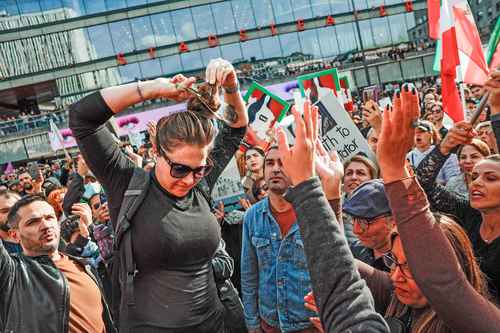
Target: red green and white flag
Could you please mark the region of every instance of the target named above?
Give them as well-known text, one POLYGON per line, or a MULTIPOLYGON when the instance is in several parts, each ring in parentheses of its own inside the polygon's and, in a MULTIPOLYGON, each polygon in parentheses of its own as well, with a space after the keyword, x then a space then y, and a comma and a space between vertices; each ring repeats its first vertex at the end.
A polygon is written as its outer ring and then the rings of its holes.
POLYGON ((340 87, 343 93, 344 101, 344 106, 345 110, 349 112, 353 112, 354 108, 354 105, 351 93, 350 87, 349 80, 347 76, 340 76, 339 79, 340 87))
POLYGON ((487 50, 486 59, 490 69, 493 70, 500 66, 500 42, 499 44, 500 38, 500 16, 499 16, 496 23, 495 27, 490 37, 490 41, 489 41, 487 50))
POLYGON ((441 0, 441 4, 439 21, 440 27, 440 40, 436 52, 436 56, 439 60, 442 83, 444 111, 456 122, 464 119, 463 108, 460 101, 460 96, 456 85, 457 71, 459 75, 459 79, 465 83, 483 85, 488 76, 489 70, 482 49, 482 45, 479 36, 470 8, 466 0, 441 0))

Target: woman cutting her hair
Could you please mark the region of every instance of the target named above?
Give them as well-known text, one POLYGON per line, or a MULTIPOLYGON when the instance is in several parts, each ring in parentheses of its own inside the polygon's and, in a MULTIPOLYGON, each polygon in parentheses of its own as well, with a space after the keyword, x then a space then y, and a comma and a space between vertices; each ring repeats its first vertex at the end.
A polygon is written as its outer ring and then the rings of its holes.
POLYGON ((221 240, 219 226, 209 204, 197 185, 203 178, 211 191, 219 176, 237 149, 246 130, 248 119, 233 66, 225 60, 217 59, 211 61, 206 70, 206 83, 201 86, 198 93, 192 87, 195 79, 178 75, 171 79, 164 78, 107 88, 86 97, 71 107, 70 114, 70 125, 82 153, 90 168, 107 193, 110 213, 115 229, 121 205, 135 166, 121 151, 109 132, 103 125, 109 118, 130 106, 150 99, 165 98, 180 101, 188 100, 186 110, 164 116, 157 122, 155 142, 156 166, 151 172, 151 179, 148 191, 141 205, 131 219, 130 233, 136 270, 133 286, 133 294, 135 305, 128 308, 128 315, 124 317, 123 305, 120 310, 120 331, 145 332, 223 332, 222 306, 218 298, 211 262, 221 240), (220 121, 217 129, 213 121, 219 102, 217 92, 221 85, 224 91, 225 111, 225 122, 220 121))

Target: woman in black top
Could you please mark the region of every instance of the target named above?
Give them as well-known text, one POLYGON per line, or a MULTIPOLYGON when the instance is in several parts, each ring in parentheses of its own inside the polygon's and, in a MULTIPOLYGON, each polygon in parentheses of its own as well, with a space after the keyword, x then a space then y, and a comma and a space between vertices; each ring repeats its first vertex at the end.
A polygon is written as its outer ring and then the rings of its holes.
POLYGON ((156 125, 155 151, 157 160, 155 169, 151 173, 151 183, 145 199, 133 218, 131 232, 133 255, 138 272, 134 280, 135 307, 130 308, 126 323, 119 322, 121 327, 127 327, 134 332, 219 332, 223 331, 222 306, 218 298, 211 262, 221 238, 219 226, 207 201, 196 185, 204 178, 210 192, 217 179, 237 149, 245 132, 248 121, 245 105, 239 92, 236 74, 231 64, 221 59, 211 60, 207 70, 207 84, 200 88, 201 97, 192 95, 191 87, 196 79, 177 75, 173 79, 159 78, 154 80, 107 88, 83 98, 70 109, 70 125, 82 154, 94 174, 106 190, 111 218, 115 225, 123 197, 134 170, 134 165, 122 152, 110 133, 103 125, 113 115, 132 105, 148 99, 165 98, 181 101, 188 99, 187 110, 164 116, 156 125), (226 122, 220 122, 217 130, 212 119, 219 105, 217 93, 219 85, 224 89, 225 115, 226 122))
MULTIPOLYGON (((416 171, 419 182, 426 193, 432 208, 447 214, 456 216, 456 220, 466 231, 473 245, 474 251, 479 260, 480 267, 487 277, 490 292, 497 303, 500 303, 500 224, 498 219, 500 215, 500 158, 497 154, 486 158, 475 165, 472 174, 472 181, 469 187, 470 200, 450 191, 443 186, 436 183, 437 175, 452 151, 461 144, 469 144, 475 134, 470 124, 466 122, 460 122, 453 127, 440 145, 436 146, 419 165, 416 171)), ((490 98, 490 104, 492 112, 492 123, 495 128, 499 128, 500 103, 492 103, 490 98)), ((497 132, 497 143, 500 143, 500 137, 497 132)), ((498 99, 498 92, 492 95, 498 99)), ((498 79, 500 87, 500 74, 498 79)), ((500 92, 500 88, 495 89, 500 92)))

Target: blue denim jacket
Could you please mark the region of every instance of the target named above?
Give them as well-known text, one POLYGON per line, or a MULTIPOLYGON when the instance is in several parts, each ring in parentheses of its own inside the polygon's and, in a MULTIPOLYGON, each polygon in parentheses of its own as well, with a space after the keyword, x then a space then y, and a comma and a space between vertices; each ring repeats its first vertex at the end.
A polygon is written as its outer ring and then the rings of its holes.
POLYGON ((246 213, 244 218, 241 265, 241 288, 247 327, 253 329, 260 327, 260 318, 272 326, 280 328, 282 332, 288 332, 304 329, 312 326, 309 319, 314 313, 304 308, 304 296, 312 289, 302 241, 297 223, 293 224, 286 236, 282 239, 279 225, 271 214, 268 197, 252 206, 246 213))

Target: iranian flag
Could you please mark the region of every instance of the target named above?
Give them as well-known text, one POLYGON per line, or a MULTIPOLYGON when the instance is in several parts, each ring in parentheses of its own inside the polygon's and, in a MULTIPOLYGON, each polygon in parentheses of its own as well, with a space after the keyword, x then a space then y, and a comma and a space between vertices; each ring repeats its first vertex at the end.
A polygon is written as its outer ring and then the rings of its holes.
POLYGON ((490 69, 493 70, 500 66, 500 42, 499 44, 500 38, 500 17, 498 17, 495 27, 491 35, 487 51, 486 60, 489 65, 490 69))
POLYGON ((351 94, 349 80, 347 76, 340 76, 339 79, 340 86, 343 93, 344 102, 344 106, 345 110, 349 112, 353 112, 354 110, 354 106, 352 96, 351 94))
POLYGON ((455 122, 460 121, 464 119, 464 114, 458 90, 455 82, 457 77, 457 69, 460 76, 459 79, 465 83, 483 85, 488 76, 489 70, 484 55, 482 51, 482 47, 478 32, 467 1, 461 0, 442 0, 441 5, 439 21, 440 27, 440 44, 436 52, 436 57, 439 57, 442 85, 443 104, 444 110, 455 122))
POLYGON ((428 16, 429 36, 431 39, 438 40, 440 36, 440 28, 439 24, 440 12, 440 0, 427 0, 428 16))

